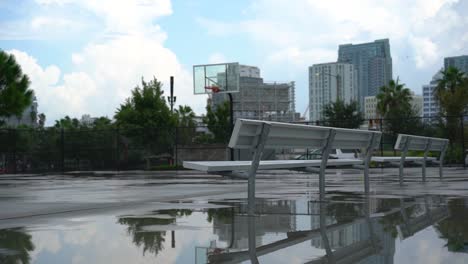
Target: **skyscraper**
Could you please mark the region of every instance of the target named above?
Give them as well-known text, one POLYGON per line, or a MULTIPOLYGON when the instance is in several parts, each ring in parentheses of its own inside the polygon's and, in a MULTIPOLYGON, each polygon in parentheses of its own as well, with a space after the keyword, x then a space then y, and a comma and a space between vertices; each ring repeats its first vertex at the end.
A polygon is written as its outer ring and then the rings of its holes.
POLYGON ((386 85, 392 78, 392 61, 390 49, 389 39, 383 39, 381 40, 375 40, 374 42, 358 44, 345 44, 339 46, 338 57, 338 62, 353 64, 356 70, 358 75, 357 83, 358 87, 358 96, 362 111, 363 109, 365 96, 372 96, 377 95, 381 86, 386 85))
POLYGON ((339 99, 349 104, 352 101, 357 101, 357 74, 352 64, 344 63, 337 63, 334 62, 330 63, 315 64, 309 68, 309 121, 318 121, 323 119, 322 112, 325 105, 335 102, 339 99))
POLYGON ((468 55, 462 55, 460 56, 448 57, 444 58, 444 66, 446 70, 449 66, 451 66, 457 68, 466 74, 468 74, 468 55))

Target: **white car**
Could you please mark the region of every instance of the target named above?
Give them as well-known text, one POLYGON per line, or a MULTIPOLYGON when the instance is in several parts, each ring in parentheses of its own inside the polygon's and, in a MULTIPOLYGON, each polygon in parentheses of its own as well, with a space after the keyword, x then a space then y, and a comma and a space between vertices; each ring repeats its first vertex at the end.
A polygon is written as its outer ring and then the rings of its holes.
MULTIPOLYGON (((359 157, 360 155, 360 151, 358 150, 352 150, 336 149, 332 149, 330 155, 329 159, 354 159, 359 157)), ((300 160, 308 160, 321 159, 321 151, 322 150, 318 149, 316 150, 311 151, 307 154, 300 155, 295 158, 295 159, 300 160)))
POLYGON ((332 149, 330 154, 330 158, 331 157, 338 159, 354 159, 359 157, 360 155, 360 151, 358 150, 339 149, 338 149, 332 149))

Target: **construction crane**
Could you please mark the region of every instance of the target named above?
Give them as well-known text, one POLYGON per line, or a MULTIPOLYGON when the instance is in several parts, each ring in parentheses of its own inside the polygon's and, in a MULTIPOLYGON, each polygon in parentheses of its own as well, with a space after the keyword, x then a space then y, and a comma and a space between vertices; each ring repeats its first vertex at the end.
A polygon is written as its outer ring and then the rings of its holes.
POLYGON ((305 118, 307 113, 309 110, 310 106, 309 103, 305 110, 302 116, 305 120, 305 118))

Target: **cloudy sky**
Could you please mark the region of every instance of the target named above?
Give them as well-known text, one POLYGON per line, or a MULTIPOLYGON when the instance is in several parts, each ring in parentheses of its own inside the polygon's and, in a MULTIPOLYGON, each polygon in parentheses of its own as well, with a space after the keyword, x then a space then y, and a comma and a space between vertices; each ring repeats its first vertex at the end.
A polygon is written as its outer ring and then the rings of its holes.
POLYGON ((175 76, 175 87, 178 103, 191 105, 199 115, 204 112, 206 96, 193 96, 192 77, 192 65, 227 61, 259 66, 266 81, 296 81, 297 111, 303 113, 308 103, 307 67, 316 63, 336 61, 338 44, 366 42, 389 37, 394 65, 394 77, 398 77, 417 93, 421 94, 421 85, 429 82, 432 76, 443 64, 443 57, 468 53, 468 0, 384 0, 378 1, 364 0, 354 1, 326 0, 238 0, 234 1, 206 0, 29 0, 2 0, 0 4, 0 48, 15 55, 24 70, 30 77, 39 102, 39 112, 46 113, 49 124, 67 114, 76 118, 84 114, 113 116, 115 110, 142 78, 149 79, 154 76, 163 82, 167 93, 169 76, 175 76))

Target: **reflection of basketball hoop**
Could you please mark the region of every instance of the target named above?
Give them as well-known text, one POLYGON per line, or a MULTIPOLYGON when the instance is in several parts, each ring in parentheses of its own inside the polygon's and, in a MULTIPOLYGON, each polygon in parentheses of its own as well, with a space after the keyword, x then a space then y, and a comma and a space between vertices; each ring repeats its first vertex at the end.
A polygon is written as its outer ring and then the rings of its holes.
POLYGON ((222 90, 218 87, 220 86, 216 86, 215 85, 211 86, 205 86, 205 90, 211 90, 213 94, 214 93, 217 93, 221 91, 222 90))

